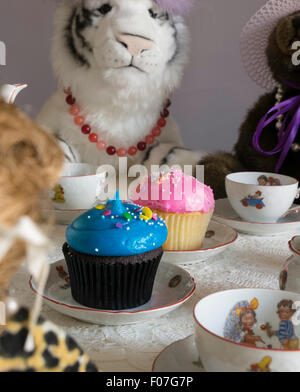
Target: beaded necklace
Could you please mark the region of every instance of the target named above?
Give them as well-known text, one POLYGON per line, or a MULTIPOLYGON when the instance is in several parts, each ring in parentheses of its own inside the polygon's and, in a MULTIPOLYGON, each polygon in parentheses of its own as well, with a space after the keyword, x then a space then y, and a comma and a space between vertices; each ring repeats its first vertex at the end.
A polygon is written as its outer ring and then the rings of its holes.
POLYGON ((80 106, 76 103, 76 99, 73 95, 70 88, 64 90, 64 93, 67 95, 66 100, 67 103, 70 107, 69 112, 73 119, 75 124, 80 128, 82 133, 88 136, 90 142, 95 144, 99 151, 105 151, 108 155, 112 156, 116 154, 120 157, 133 156, 139 151, 145 151, 148 145, 152 145, 154 142, 156 137, 160 136, 162 132, 162 128, 166 126, 167 122, 166 120, 170 115, 169 108, 171 105, 171 101, 168 99, 163 107, 160 117, 157 122, 155 126, 151 129, 150 133, 146 136, 144 140, 139 141, 136 146, 131 146, 127 149, 120 147, 116 147, 112 145, 107 146, 107 144, 104 140, 100 139, 97 133, 92 132, 92 128, 86 121, 85 117, 80 114, 81 110, 80 106))

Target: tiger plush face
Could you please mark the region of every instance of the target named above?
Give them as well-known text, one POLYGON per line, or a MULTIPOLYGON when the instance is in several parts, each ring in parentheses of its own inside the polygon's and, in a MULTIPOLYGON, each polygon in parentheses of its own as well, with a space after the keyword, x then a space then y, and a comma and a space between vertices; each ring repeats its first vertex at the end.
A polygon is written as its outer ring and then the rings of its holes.
POLYGON ((55 20, 52 54, 52 61, 59 84, 57 90, 43 107, 37 119, 40 124, 53 132, 58 138, 67 160, 71 162, 84 162, 97 165, 108 164, 118 167, 119 157, 126 153, 130 164, 149 162, 155 157, 153 163, 163 160, 168 151, 183 145, 177 125, 166 108, 171 94, 180 83, 188 57, 188 48, 189 34, 182 15, 193 5, 193 0, 56 0, 58 4, 55 20))
POLYGON ((158 0, 63 0, 56 13, 55 33, 53 47, 53 62, 57 76, 64 85, 92 85, 97 88, 106 84, 127 89, 127 93, 140 93, 141 88, 147 91, 159 88, 164 90, 166 95, 175 88, 180 80, 187 60, 188 44, 188 33, 181 17, 170 14, 161 5, 158 0))

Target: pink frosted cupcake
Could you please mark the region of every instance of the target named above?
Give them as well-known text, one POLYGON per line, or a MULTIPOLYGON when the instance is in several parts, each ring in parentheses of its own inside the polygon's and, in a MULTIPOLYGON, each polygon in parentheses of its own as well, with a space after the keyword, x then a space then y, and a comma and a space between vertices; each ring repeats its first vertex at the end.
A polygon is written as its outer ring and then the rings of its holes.
POLYGON ((185 250, 198 250, 202 247, 207 229, 213 213, 215 204, 213 192, 211 188, 199 182, 196 178, 186 175, 180 169, 173 169, 166 174, 153 175, 148 177, 140 184, 132 195, 132 200, 139 205, 143 206, 147 206, 161 218, 165 221, 168 229, 168 238, 163 247, 166 251, 185 250))

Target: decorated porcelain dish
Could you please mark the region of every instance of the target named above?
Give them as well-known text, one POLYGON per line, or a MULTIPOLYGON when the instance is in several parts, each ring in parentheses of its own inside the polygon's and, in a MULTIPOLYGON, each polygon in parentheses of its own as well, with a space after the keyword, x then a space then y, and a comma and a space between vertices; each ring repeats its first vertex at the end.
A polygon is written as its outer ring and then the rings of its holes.
MULTIPOLYGON (((194 293, 196 285, 193 278, 183 268, 165 263, 161 263, 159 267, 155 282, 151 300, 146 304, 140 307, 123 311, 108 311, 88 308, 79 304, 72 298, 68 273, 67 266, 63 259, 52 264, 48 281, 44 293, 41 294, 48 306, 61 313, 80 320, 94 324, 105 325, 120 325, 133 324, 150 320, 154 318, 162 316, 174 310, 189 300, 194 293)), ((32 290, 37 294, 37 287, 31 276, 29 284, 32 290)))
POLYGON ((195 342, 194 335, 192 335, 184 339, 177 341, 173 343, 167 347, 158 355, 153 364, 152 371, 155 372, 205 372, 204 368, 199 355, 197 349, 195 342))
POLYGON ((101 168, 97 169, 95 166, 85 163, 65 163, 62 174, 58 181, 49 194, 53 209, 60 210, 75 210, 88 209, 98 204, 101 199, 107 172, 101 170, 101 168))
POLYGON ((220 199, 216 201, 215 211, 213 216, 213 220, 224 224, 229 226, 233 228, 239 232, 252 235, 263 236, 274 236, 283 234, 288 233, 300 233, 300 212, 292 213, 281 219, 275 223, 265 223, 251 222, 245 221, 241 218, 238 215, 233 209, 230 204, 228 199, 220 199))
POLYGON ((299 197, 298 182, 295 178, 278 174, 262 172, 240 172, 227 175, 225 182, 228 199, 232 207, 242 220, 251 222, 266 223, 276 222, 288 212, 295 199, 299 197))
POLYGON ((204 261, 226 250, 226 249, 234 244, 238 237, 237 232, 232 228, 226 225, 217 222, 211 221, 207 231, 202 249, 195 251, 165 251, 163 257, 163 261, 173 264, 192 264, 204 261))
POLYGON ((206 370, 210 372, 300 372, 300 335, 299 308, 300 294, 278 290, 258 289, 238 289, 215 293, 202 299, 194 307, 195 331, 195 340, 201 362, 206 370))

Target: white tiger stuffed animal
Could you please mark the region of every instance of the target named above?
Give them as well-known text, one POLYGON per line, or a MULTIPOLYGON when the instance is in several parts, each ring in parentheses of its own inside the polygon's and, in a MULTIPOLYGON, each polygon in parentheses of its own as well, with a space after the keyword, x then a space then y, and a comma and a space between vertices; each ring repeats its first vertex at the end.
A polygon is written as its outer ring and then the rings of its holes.
POLYGON ((166 103, 174 90, 180 83, 188 58, 189 33, 181 15, 193 0, 60 0, 55 17, 55 28, 52 53, 53 68, 58 79, 58 89, 45 105, 37 119, 38 123, 56 134, 64 151, 67 160, 71 162, 83 162, 97 165, 110 164, 118 168, 118 158, 127 156, 129 166, 138 163, 149 164, 194 164, 203 156, 201 152, 192 152, 184 147, 176 124, 171 117, 167 117, 166 103))

